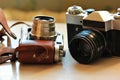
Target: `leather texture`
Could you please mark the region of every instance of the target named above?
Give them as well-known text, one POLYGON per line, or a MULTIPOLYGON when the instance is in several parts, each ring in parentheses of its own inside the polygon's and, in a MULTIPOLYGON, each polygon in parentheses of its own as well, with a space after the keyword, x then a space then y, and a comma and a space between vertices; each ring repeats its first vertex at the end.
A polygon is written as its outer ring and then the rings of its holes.
POLYGON ((49 63, 54 63, 54 41, 40 40, 26 40, 22 42, 21 42, 19 46, 19 48, 18 46, 15 50, 15 53, 18 54, 18 58, 17 56, 19 62, 24 63, 29 63, 29 64, 33 63, 31 64, 36 63, 34 64, 42 63, 51 64, 49 63))
POLYGON ((16 35, 10 30, 10 28, 7 23, 6 18, 4 14, 2 9, 0 7, 0 23, 2 26, 3 27, 0 31, 0 63, 3 63, 7 61, 7 60, 11 60, 12 58, 12 53, 14 53, 14 49, 11 48, 11 41, 9 36, 10 36, 15 39, 16 39, 16 35), (3 43, 4 39, 3 36, 7 36, 7 47, 5 47, 3 43), (6 34, 7 31, 8 34, 6 34))

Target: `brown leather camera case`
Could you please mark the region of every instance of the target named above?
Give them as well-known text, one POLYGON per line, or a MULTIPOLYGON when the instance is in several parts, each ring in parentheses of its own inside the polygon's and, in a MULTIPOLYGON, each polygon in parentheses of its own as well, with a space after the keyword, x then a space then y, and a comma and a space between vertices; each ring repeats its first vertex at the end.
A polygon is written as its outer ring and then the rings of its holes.
POLYGON ((16 48, 15 53, 17 56, 15 57, 17 57, 19 62, 24 63, 44 63, 49 64, 50 63, 54 63, 54 52, 55 54, 54 49, 54 41, 40 40, 26 40, 20 43, 19 47, 16 48))

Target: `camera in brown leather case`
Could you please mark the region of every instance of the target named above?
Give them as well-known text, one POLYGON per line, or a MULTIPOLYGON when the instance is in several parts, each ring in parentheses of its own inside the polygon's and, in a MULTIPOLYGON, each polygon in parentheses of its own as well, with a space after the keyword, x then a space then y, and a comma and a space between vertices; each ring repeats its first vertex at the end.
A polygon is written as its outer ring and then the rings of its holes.
POLYGON ((65 51, 62 49, 64 48, 63 41, 63 35, 55 31, 55 29, 54 18, 46 16, 36 16, 34 19, 32 28, 31 29, 28 33, 29 33, 25 39, 23 39, 21 38, 19 45, 15 50, 15 54, 14 59, 17 58, 20 63, 33 63, 38 64, 36 63, 48 64, 55 63, 61 61, 61 58, 65 56, 65 51))

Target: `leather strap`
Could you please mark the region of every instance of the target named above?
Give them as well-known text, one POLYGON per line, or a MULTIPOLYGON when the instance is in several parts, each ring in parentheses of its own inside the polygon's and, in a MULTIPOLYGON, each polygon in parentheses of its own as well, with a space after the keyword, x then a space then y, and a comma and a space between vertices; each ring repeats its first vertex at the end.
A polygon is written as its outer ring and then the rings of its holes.
POLYGON ((9 36, 7 35, 9 34, 12 38, 16 39, 17 38, 15 34, 9 29, 13 27, 16 25, 20 24, 24 24, 28 26, 28 27, 31 26, 24 22, 18 22, 14 23, 11 27, 8 26, 5 16, 1 8, 0 9, 0 23, 2 26, 3 27, 0 31, 0 63, 6 62, 7 60, 11 60, 14 52, 14 50, 15 49, 11 48, 11 41, 9 36), (7 47, 4 47, 2 44, 2 43, 4 40, 3 36, 7 36, 7 47), (8 34, 5 33, 7 32, 8 34))
POLYGON ((19 24, 24 24, 29 27, 31 27, 31 25, 27 24, 28 23, 17 21, 19 22, 17 22, 10 26, 10 28, 11 28, 19 24))
POLYGON ((11 60, 14 52, 14 49, 8 48, 10 47, 6 47, 2 48, 1 46, 0 51, 0 64, 6 62, 7 60, 11 60))
MULTIPOLYGON (((4 21, 6 21, 5 17, 4 16, 3 22, 1 22, 2 25, 4 25, 2 29, 0 31, 0 42, 1 40, 0 47, 0 64, 6 62, 8 60, 13 60, 13 57, 15 53, 14 50, 16 50, 12 48, 11 45, 11 41, 10 37, 7 35, 5 31, 7 31, 8 34, 14 34, 10 31, 10 28, 12 28, 19 24, 24 24, 28 26, 28 27, 32 26, 24 22, 17 22, 10 26, 10 27, 9 29, 7 23, 4 23, 4 21), (2 43, 4 40, 3 36, 7 36, 7 47, 4 47, 2 44, 2 43), (5 24, 2 24, 3 23, 5 24), (4 31, 4 29, 5 29, 5 30, 4 31)), ((4 15, 2 14, 1 16, 1 8, 0 10, 0 17, 4 15)), ((14 36, 10 35, 11 36, 14 38, 15 38, 15 36, 13 37, 14 36)), ((1 17, 0 20, 1 21, 1 17)))
POLYGON ((12 32, 11 31, 8 25, 5 17, 3 12, 1 8, 0 9, 0 23, 4 29, 12 38, 16 39, 17 38, 15 34, 12 32))

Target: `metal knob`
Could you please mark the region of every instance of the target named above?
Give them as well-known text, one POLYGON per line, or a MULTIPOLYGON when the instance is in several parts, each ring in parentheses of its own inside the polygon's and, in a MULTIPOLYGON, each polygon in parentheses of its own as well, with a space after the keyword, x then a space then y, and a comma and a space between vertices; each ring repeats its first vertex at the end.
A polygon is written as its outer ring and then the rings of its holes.
POLYGON ((65 51, 64 50, 60 50, 59 53, 60 58, 61 57, 65 57, 65 51))
POLYGON ((67 11, 68 11, 69 14, 73 14, 74 15, 78 14, 83 13, 83 11, 82 7, 74 5, 74 6, 69 7, 67 11))
POLYGON ((118 15, 120 15, 120 8, 117 9, 118 15))
POLYGON ((117 9, 117 14, 114 15, 115 20, 116 19, 120 19, 120 8, 117 9))

